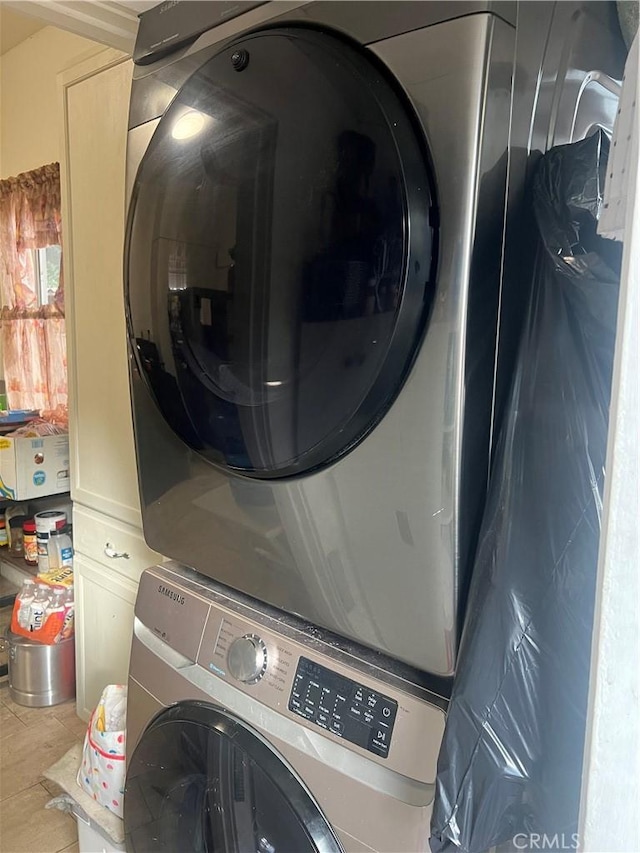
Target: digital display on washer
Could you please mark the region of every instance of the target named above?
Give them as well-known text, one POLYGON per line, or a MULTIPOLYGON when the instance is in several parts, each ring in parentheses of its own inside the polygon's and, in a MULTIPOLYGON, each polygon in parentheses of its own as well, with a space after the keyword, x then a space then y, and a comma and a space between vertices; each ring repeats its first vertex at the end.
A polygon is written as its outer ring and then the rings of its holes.
POLYGON ((291 711, 327 730, 383 758, 387 758, 398 705, 395 700, 371 690, 308 659, 300 657, 288 706, 291 711))

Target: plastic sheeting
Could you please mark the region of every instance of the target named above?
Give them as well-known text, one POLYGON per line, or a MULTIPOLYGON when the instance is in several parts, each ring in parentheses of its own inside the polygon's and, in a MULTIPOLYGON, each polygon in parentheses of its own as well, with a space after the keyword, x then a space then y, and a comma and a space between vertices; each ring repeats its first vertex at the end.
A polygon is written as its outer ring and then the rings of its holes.
POLYGON ((534 181, 533 200, 540 242, 528 313, 515 371, 511 397, 497 452, 471 585, 456 678, 440 756, 430 842, 433 853, 458 850, 480 853, 494 846, 505 850, 576 849, 590 656, 619 277, 620 247, 595 235, 605 177, 608 139, 600 132, 583 141, 553 149, 540 160, 534 181))

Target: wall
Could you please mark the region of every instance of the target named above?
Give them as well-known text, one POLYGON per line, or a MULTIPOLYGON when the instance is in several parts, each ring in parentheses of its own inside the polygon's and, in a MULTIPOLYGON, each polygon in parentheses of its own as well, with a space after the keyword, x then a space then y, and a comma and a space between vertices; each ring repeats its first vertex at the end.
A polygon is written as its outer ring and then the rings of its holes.
POLYGON ((600 546, 599 585, 594 624, 590 697, 581 804, 580 851, 610 851, 634 853, 640 850, 640 824, 637 806, 640 801, 640 641, 638 626, 640 611, 640 580, 638 570, 639 538, 638 525, 640 486, 638 471, 638 435, 640 431, 640 387, 637 370, 640 341, 640 124, 637 111, 639 39, 637 35, 625 71, 617 150, 609 159, 611 169, 620 179, 611 181, 610 211, 604 233, 607 237, 616 232, 622 218, 624 247, 611 404, 605 489, 600 546), (617 211, 626 211, 626 220, 617 211))
POLYGON ((57 73, 85 56, 103 47, 94 42, 52 27, 46 27, 1 56, 0 99, 0 178, 4 178, 60 160, 60 102, 57 86, 57 73))

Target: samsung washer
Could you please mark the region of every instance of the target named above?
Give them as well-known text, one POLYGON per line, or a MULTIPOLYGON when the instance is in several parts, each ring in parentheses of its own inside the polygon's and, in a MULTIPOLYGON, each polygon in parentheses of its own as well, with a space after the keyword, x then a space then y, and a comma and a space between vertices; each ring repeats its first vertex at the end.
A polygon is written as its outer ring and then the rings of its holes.
POLYGON ((226 853, 339 853, 343 851, 427 851, 438 749, 444 725, 444 701, 372 665, 367 666, 339 652, 308 627, 225 594, 224 589, 192 571, 171 564, 147 570, 142 576, 137 602, 129 684, 127 732, 128 761, 124 816, 127 850, 133 853, 220 850, 226 853))

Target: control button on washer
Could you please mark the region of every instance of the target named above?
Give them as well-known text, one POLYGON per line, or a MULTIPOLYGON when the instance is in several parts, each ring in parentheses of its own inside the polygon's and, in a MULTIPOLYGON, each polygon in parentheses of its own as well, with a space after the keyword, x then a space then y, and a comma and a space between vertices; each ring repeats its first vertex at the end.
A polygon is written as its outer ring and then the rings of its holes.
POLYGON ((375 754, 385 758, 388 756, 389 748, 389 741, 388 732, 386 733, 374 726, 370 733, 368 741, 367 749, 375 754), (382 738, 377 736, 383 734, 382 738))
POLYGON ((376 714, 378 719, 385 723, 392 724, 395 718, 396 712, 396 705, 382 699, 376 709, 376 714))

